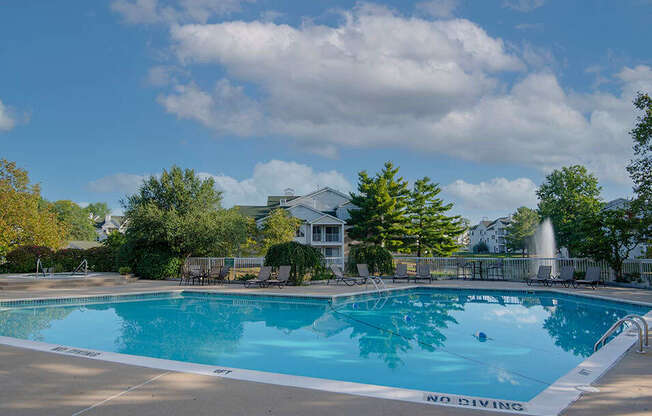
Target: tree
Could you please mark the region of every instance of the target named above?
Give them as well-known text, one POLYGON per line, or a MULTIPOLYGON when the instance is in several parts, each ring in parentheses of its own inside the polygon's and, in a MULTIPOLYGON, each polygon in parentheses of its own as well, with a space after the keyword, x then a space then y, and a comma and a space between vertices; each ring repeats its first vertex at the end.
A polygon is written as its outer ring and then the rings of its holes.
POLYGON ((298 228, 302 224, 300 219, 290 216, 286 210, 279 208, 270 212, 270 214, 265 218, 260 231, 260 238, 261 250, 264 254, 272 246, 293 241, 298 228))
POLYGON ((585 167, 578 165, 557 169, 547 176, 544 182, 536 192, 539 199, 538 210, 540 218, 550 218, 554 228, 558 247, 567 247, 571 256, 581 254, 582 241, 587 237, 586 229, 581 226, 586 219, 597 215, 602 206, 600 195, 601 189, 595 176, 587 171, 585 167))
POLYGON ((90 219, 94 222, 98 222, 105 218, 111 212, 106 203, 102 202, 95 203, 91 203, 84 209, 90 219))
POLYGON ((584 226, 587 230, 586 238, 583 242, 583 251, 598 261, 602 260, 608 263, 615 273, 617 278, 623 278, 623 262, 638 245, 646 241, 646 233, 651 227, 649 217, 639 216, 637 211, 632 210, 631 206, 620 209, 603 210, 591 217, 586 219, 584 226))
POLYGON ((634 142, 634 147, 635 159, 630 162, 627 169, 634 183, 634 190, 637 196, 638 203, 650 213, 652 201, 652 98, 647 94, 639 92, 634 102, 634 106, 639 110, 643 111, 643 115, 638 117, 636 125, 630 132, 634 142))
POLYGON ((409 241, 411 252, 416 252, 417 258, 423 255, 436 256, 448 256, 458 249, 457 237, 465 231, 466 227, 460 216, 448 216, 444 214, 452 208, 452 203, 444 204, 443 200, 437 197, 441 190, 438 184, 432 183, 428 176, 414 182, 413 190, 410 192, 407 212, 410 220, 408 227, 409 241))
MULTIPOLYGON (((221 193, 215 189, 213 178, 202 179, 196 176, 194 171, 173 166, 169 171, 164 170, 159 178, 152 176, 143 182, 138 192, 130 196, 122 202, 129 225, 126 232, 126 244, 132 252, 132 262, 137 262, 139 257, 149 251, 158 251, 168 255, 183 258, 191 255, 206 256, 224 252, 225 243, 223 239, 225 226, 224 213, 220 205, 221 193)), ((157 255, 148 256, 148 261, 154 261, 162 257, 157 255)))
POLYGON ((506 227, 506 240, 508 248, 515 251, 520 250, 523 256, 526 249, 529 251, 531 247, 532 239, 540 221, 537 211, 524 206, 517 209, 517 210, 512 216, 512 223, 506 227))
POLYGON ((93 223, 89 217, 88 212, 72 201, 68 200, 59 200, 51 204, 52 209, 57 215, 59 222, 67 224, 68 231, 67 238, 69 240, 75 240, 90 241, 94 240, 97 235, 93 223))
POLYGON ((51 211, 47 205, 42 203, 39 186, 35 184, 31 186, 27 171, 16 166, 15 162, 11 162, 0 158, 0 257, 4 256, 12 249, 22 245, 30 245, 45 246, 56 249, 63 245, 67 231, 65 225, 59 222, 55 213, 51 211))
POLYGON ((386 162, 383 169, 373 177, 369 177, 366 171, 359 172, 358 193, 351 193, 351 203, 358 208, 349 210, 350 218, 347 224, 351 226, 349 230, 349 236, 353 239, 367 243, 376 244, 386 248, 391 251, 410 251, 406 239, 408 232, 409 219, 407 214, 407 204, 409 193, 407 182, 401 177, 396 177, 399 169, 390 162, 386 162))

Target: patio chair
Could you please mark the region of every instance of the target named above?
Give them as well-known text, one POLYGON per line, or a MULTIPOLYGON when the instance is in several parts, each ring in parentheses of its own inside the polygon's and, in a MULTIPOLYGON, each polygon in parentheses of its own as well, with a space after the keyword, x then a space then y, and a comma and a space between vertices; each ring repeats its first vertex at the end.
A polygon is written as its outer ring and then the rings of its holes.
POLYGON ((419 280, 428 280, 430 284, 431 282, 432 284, 432 279, 430 267, 430 264, 426 263, 420 263, 418 264, 417 265, 417 272, 414 278, 415 283, 419 280))
POLYGON ((529 286, 535 283, 543 284, 544 285, 548 285, 550 281, 550 277, 552 268, 551 266, 546 266, 540 265, 536 277, 528 278, 525 283, 529 286))
POLYGON ((465 279, 468 277, 472 277, 473 265, 463 259, 457 259, 456 266, 456 277, 459 278, 465 279))
POLYGON ((559 276, 552 276, 548 283, 551 285, 558 284, 568 288, 573 284, 574 278, 574 273, 575 269, 574 266, 562 266, 559 276))
POLYGON ((581 285, 590 285, 595 290, 601 281, 600 274, 601 276, 601 271, 600 267, 593 266, 587 268, 586 272, 585 279, 578 280, 574 280, 573 283, 574 288, 578 288, 581 285))
POLYGON ((504 279, 504 262, 501 258, 496 262, 494 262, 490 264, 490 265, 486 267, 486 274, 488 279, 495 278, 499 278, 504 279))
POLYGON ((284 265, 279 267, 278 276, 274 279, 268 279, 266 285, 268 286, 273 285, 277 285, 281 288, 287 285, 289 280, 291 270, 291 266, 284 265))
POLYGON ((181 269, 181 277, 180 281, 179 286, 183 285, 183 283, 189 284, 192 278, 190 271, 190 269, 188 265, 184 263, 184 264, 181 269))
MULTIPOLYGON (((341 268, 332 262, 329 266, 334 275, 335 284, 342 282, 348 286, 352 286, 356 284, 363 284, 367 280, 362 278, 362 283, 360 278, 356 277, 348 277, 344 276, 341 268)), ((331 279, 327 280, 327 285, 329 284, 331 279)))
POLYGON ((221 273, 222 266, 215 266, 210 269, 210 270, 207 276, 207 281, 209 285, 218 281, 220 277, 221 273))
POLYGON ((260 270, 256 279, 252 279, 245 281, 245 289, 253 286, 258 284, 258 287, 264 287, 269 279, 271 272, 271 266, 262 266, 260 270))
POLYGON ((217 280, 223 283, 225 283, 229 280, 228 279, 230 272, 230 266, 226 265, 221 267, 219 276, 217 280))
POLYGON ((403 280, 409 283, 409 276, 407 270, 407 264, 403 263, 398 263, 400 264, 397 264, 395 272, 393 277, 392 278, 392 282, 395 283, 398 279, 398 281, 402 281, 403 280))

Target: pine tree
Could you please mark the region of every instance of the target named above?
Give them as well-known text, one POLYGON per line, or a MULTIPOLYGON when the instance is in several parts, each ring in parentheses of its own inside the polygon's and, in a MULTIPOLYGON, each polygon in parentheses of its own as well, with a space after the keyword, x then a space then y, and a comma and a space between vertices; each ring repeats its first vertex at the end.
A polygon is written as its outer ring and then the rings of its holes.
POLYGON ((453 204, 444 204, 443 200, 437 197, 441 190, 438 184, 431 182, 430 178, 426 177, 416 181, 410 195, 408 211, 410 220, 408 232, 410 239, 409 248, 419 257, 427 254, 433 256, 448 256, 458 249, 457 237, 464 232, 466 228, 460 216, 448 216, 444 214, 451 209, 453 204))
POLYGON ((408 230, 409 220, 407 216, 407 201, 409 194, 407 183, 402 177, 397 177, 399 168, 394 166, 391 162, 386 162, 383 169, 372 178, 365 171, 359 172, 358 193, 351 193, 351 202, 356 208, 349 211, 350 217, 348 223, 351 227, 348 232, 349 236, 356 240, 382 246, 391 251, 403 251, 407 250, 406 237, 408 230))

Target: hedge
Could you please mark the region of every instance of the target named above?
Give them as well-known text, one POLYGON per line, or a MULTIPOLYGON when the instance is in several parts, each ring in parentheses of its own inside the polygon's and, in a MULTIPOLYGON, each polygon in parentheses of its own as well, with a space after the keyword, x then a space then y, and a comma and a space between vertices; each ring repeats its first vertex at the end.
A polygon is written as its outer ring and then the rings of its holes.
POLYGON ((392 274, 394 271, 392 254, 386 249, 381 246, 375 245, 358 244, 349 246, 349 255, 347 267, 347 272, 358 275, 357 264, 367 264, 369 272, 372 274, 392 274))
POLYGON ((291 266, 291 281, 298 285, 302 284, 306 273, 314 273, 321 270, 323 264, 324 258, 321 252, 316 248, 295 242, 287 242, 274 245, 269 248, 265 257, 265 265, 277 268, 282 265, 287 265, 291 266))
POLYGON ((47 247, 37 246, 21 246, 8 253, 6 257, 6 262, 3 266, 4 271, 11 273, 35 273, 37 260, 40 256, 42 267, 47 268, 54 268, 56 272, 70 272, 76 269, 81 263, 86 258, 89 270, 100 272, 109 272, 116 271, 121 264, 117 261, 117 255, 110 247, 95 247, 87 250, 77 249, 62 249, 55 251, 47 247))

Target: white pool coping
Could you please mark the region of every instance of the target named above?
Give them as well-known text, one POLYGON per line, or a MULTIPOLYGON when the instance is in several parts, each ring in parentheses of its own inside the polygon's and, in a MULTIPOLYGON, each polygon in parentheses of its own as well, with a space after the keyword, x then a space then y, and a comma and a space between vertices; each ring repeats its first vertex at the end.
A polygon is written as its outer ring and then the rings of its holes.
MULTIPOLYGON (((182 372, 222 378, 325 391, 334 393, 349 394, 382 399, 398 400, 424 404, 537 416, 557 415, 581 397, 586 386, 591 386, 624 356, 627 351, 638 341, 634 328, 620 334, 565 375, 561 377, 536 396, 527 402, 424 391, 334 380, 209 365, 116 353, 0 336, 0 344, 20 348, 110 362, 169 371, 182 372)), ((377 293, 374 291, 362 291, 333 295, 312 295, 258 291, 247 294, 324 299, 377 293)), ((245 294, 216 290, 195 290, 180 289, 158 291, 121 293, 109 296, 124 296, 163 293, 177 294, 183 292, 226 294, 236 296, 245 294)), ((570 295, 652 307, 652 304, 579 293, 570 295)), ((413 285, 386 289, 386 292, 418 288, 438 289, 430 286, 413 285)), ((462 290, 499 291, 522 291, 518 289, 456 288, 462 290)), ((68 297, 48 297, 36 299, 12 299, 7 301, 26 300, 24 301, 68 299, 68 297)), ((528 292, 548 292, 570 294, 567 292, 542 288, 524 291, 528 292)), ((108 295, 90 295, 75 297, 85 299, 100 298, 108 295)), ((643 317, 652 327, 652 310, 643 317)))

